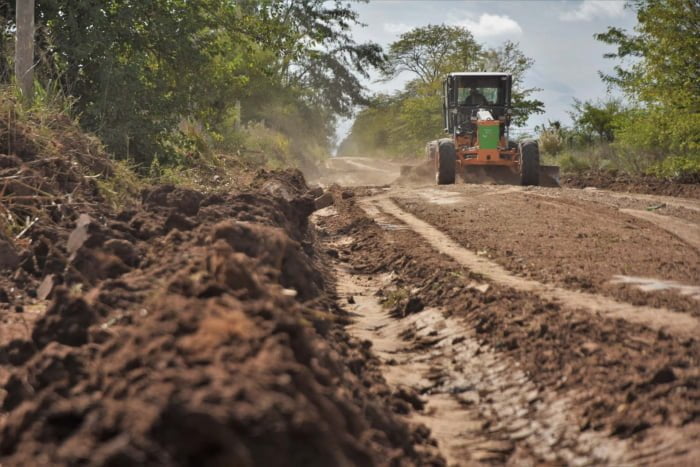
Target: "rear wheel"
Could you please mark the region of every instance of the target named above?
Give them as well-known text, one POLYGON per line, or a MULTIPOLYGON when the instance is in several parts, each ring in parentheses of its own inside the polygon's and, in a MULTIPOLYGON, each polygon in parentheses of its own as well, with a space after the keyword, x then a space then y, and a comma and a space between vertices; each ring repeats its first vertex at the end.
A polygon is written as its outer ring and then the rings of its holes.
POLYGON ((528 185, 539 185, 539 167, 540 165, 539 150, 537 142, 532 140, 526 140, 520 143, 521 167, 521 184, 525 186, 528 185))
POLYGON ((456 172, 456 152, 454 144, 451 140, 441 140, 439 144, 438 165, 436 175, 436 180, 438 185, 451 184, 455 184, 456 172))

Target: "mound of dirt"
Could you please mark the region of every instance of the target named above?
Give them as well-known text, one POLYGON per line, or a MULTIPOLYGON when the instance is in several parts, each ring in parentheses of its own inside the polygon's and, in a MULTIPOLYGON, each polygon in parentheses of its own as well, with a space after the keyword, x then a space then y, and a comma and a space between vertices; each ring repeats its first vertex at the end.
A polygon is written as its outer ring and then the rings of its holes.
POLYGON ((20 264, 9 270, 10 283, 0 301, 3 331, 0 340, 0 464, 103 465, 159 464, 164 465, 441 465, 424 428, 410 428, 397 414, 406 412, 405 395, 393 394, 382 378, 368 345, 351 339, 341 326, 348 318, 326 295, 329 288, 308 222, 314 198, 297 172, 263 174, 247 192, 207 195, 169 185, 144 191, 140 207, 116 213, 97 203, 78 212, 75 204, 53 224, 31 231, 26 245, 17 247, 20 264))
POLYGON ((700 183, 685 183, 649 176, 634 176, 622 174, 615 174, 608 172, 589 172, 582 174, 575 174, 569 173, 562 175, 561 179, 563 187, 581 188, 592 187, 621 192, 629 192, 647 194, 673 196, 700 199, 700 183))
MULTIPOLYGON (((0 150, 9 152, 0 156, 0 272, 0 295, 6 299, 0 301, 0 310, 37 306, 37 290, 45 279, 43 300, 49 295, 53 284, 61 284, 66 276, 80 276, 86 283, 124 271, 129 265, 120 264, 108 251, 99 253, 102 262, 98 267, 87 268, 88 263, 99 264, 88 259, 85 251, 77 251, 83 241, 100 242, 104 240, 100 232, 93 231, 99 223, 87 219, 101 219, 108 210, 100 193, 97 180, 112 177, 114 168, 98 139, 81 131, 78 125, 65 114, 44 112, 40 115, 27 110, 18 118, 15 103, 2 96, 0 100, 0 150), (85 223, 68 242, 68 237, 77 222, 85 223), (79 222, 81 215, 87 216, 79 222)), ((123 231, 113 240, 123 242, 131 241, 123 231)), ((113 242, 112 247, 123 250, 124 246, 113 242)))

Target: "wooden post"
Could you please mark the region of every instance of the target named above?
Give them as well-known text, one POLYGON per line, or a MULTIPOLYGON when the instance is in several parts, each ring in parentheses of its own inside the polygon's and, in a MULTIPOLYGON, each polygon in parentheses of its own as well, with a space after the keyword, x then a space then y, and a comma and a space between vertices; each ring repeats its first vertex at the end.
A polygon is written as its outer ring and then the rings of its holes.
POLYGON ((15 73, 17 84, 20 88, 24 98, 31 102, 33 95, 33 77, 34 55, 34 12, 35 0, 16 0, 16 32, 15 55, 15 73))

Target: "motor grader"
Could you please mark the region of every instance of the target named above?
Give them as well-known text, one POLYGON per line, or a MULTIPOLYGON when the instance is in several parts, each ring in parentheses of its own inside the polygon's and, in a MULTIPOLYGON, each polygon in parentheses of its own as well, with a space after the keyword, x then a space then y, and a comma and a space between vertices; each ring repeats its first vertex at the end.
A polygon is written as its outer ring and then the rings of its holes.
POLYGON ((511 105, 512 75, 505 73, 461 72, 448 74, 443 84, 443 117, 446 131, 451 137, 428 142, 426 146, 426 155, 434 164, 437 184, 454 184, 458 173, 466 181, 478 181, 491 180, 495 182, 518 183, 524 185, 559 185, 559 167, 540 165, 538 141, 527 139, 516 143, 509 138, 512 109, 511 105))

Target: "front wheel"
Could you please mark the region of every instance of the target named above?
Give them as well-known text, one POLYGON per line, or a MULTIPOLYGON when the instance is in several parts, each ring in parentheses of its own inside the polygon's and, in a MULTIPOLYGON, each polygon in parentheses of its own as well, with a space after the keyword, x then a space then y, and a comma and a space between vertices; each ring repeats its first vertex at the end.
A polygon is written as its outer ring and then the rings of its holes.
POLYGON ((521 185, 525 186, 532 185, 536 186, 539 185, 539 174, 540 161, 538 143, 532 140, 526 140, 520 143, 521 171, 521 185))
POLYGON ((436 180, 438 185, 453 184, 455 183, 456 173, 456 152, 454 144, 451 140, 444 140, 439 142, 438 165, 436 175, 436 180))

